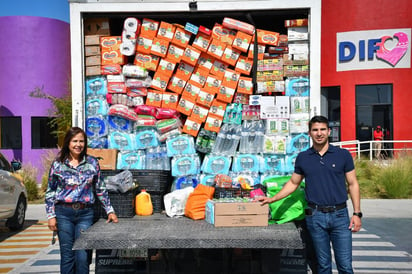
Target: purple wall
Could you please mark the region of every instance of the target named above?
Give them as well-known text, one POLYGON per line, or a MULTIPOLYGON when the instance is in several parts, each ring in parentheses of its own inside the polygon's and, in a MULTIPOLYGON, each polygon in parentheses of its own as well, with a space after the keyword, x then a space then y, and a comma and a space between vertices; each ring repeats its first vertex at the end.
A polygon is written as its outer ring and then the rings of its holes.
POLYGON ((70 27, 69 23, 54 19, 30 16, 2 16, 0 20, 0 37, 2 37, 2 49, 0 53, 0 65, 1 69, 0 78, 0 116, 22 116, 22 150, 1 149, 2 153, 10 160, 14 158, 22 161, 23 165, 30 164, 39 169, 39 179, 44 171, 41 162, 41 156, 48 150, 37 149, 31 150, 31 117, 42 116, 48 116, 48 110, 53 106, 49 100, 29 97, 29 93, 37 87, 43 87, 43 91, 48 94, 59 97, 66 95, 70 78, 70 27))

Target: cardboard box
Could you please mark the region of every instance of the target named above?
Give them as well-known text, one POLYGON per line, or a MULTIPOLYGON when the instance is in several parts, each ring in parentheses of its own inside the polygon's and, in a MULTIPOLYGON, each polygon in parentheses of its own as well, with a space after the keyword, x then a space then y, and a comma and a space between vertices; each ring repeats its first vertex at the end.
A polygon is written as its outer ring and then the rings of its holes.
POLYGON ((110 28, 109 19, 107 18, 89 18, 84 20, 84 34, 87 35, 110 35, 110 28))
POLYGON ((216 227, 229 227, 262 226, 268 226, 268 218, 269 208, 267 204, 262 206, 259 202, 221 202, 209 200, 206 204, 206 221, 212 224, 216 227))
POLYGON ((100 46, 100 36, 102 35, 85 35, 84 42, 85 46, 90 46, 95 45, 100 46))
POLYGON ((99 162, 100 168, 103 170, 115 170, 116 168, 117 162, 117 158, 118 150, 116 149, 99 149, 87 148, 87 154, 88 154, 97 158, 99 162))
POLYGON ((100 47, 101 46, 95 45, 93 46, 85 46, 85 50, 84 52, 85 56, 101 55, 99 54, 101 54, 100 47))

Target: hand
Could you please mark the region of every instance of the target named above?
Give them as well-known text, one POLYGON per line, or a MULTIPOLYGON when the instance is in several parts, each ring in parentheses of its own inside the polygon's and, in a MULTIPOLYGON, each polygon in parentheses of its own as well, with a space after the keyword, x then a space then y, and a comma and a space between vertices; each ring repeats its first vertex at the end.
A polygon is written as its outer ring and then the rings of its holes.
POLYGON ((57 222, 56 218, 50 218, 52 219, 48 219, 48 228, 52 231, 57 231, 57 222))
POLYGON ((108 216, 106 223, 114 222, 112 223, 118 223, 118 219, 115 213, 113 212, 111 213, 109 213, 108 216))
POLYGON ((261 205, 272 203, 272 202, 271 198, 263 196, 257 196, 259 197, 255 197, 255 201, 257 201, 261 202, 261 205))
POLYGON ((353 215, 355 216, 352 216, 349 227, 349 230, 350 228, 352 232, 356 232, 360 231, 362 224, 361 218, 357 217, 359 216, 353 215))

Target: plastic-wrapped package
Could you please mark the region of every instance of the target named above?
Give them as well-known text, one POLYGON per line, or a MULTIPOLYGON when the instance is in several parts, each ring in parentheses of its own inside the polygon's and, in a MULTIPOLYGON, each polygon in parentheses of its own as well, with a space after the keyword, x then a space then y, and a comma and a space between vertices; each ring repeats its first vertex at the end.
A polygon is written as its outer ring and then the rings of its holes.
POLYGON ((218 154, 207 154, 204 159, 202 164, 201 171, 205 173, 212 174, 223 174, 227 175, 229 173, 230 165, 231 167, 232 158, 229 156, 218 154))
POLYGON ((124 118, 132 121, 136 121, 137 119, 137 114, 130 108, 125 105, 119 104, 115 104, 110 106, 108 111, 108 115, 123 117, 124 118))
POLYGON ((290 138, 287 145, 287 150, 285 151, 289 154, 298 153, 306 150, 309 149, 310 145, 310 138, 308 134, 306 133, 301 133, 299 134, 290 136, 290 138))
POLYGON ((118 131, 131 133, 133 130, 134 126, 134 122, 128 119, 126 119, 122 117, 117 116, 113 116, 109 115, 107 118, 109 129, 109 131, 118 131))
POLYGON ((239 153, 234 156, 234 158, 232 168, 233 173, 234 172, 244 172, 242 171, 249 172, 259 172, 262 164, 263 159, 260 155, 254 154, 243 154, 239 153))
POLYGON ((89 116, 86 118, 85 125, 85 129, 86 135, 90 138, 99 138, 105 136, 107 136, 108 132, 108 122, 105 116, 101 115, 96 115, 98 116, 89 116))
POLYGON ((166 146, 162 145, 160 146, 147 148, 146 151, 146 169, 153 170, 170 170, 170 159, 167 155, 166 146))
POLYGON ((183 134, 179 135, 173 136, 166 140, 167 151, 167 155, 170 157, 176 156, 177 155, 194 154, 196 153, 194 145, 194 138, 191 136, 186 134, 183 134))
POLYGON ((86 117, 93 116, 102 115, 104 116, 108 114, 108 111, 109 107, 107 102, 105 96, 92 96, 87 99, 85 105, 85 115, 86 117))
POLYGON ((92 138, 88 138, 88 147, 93 148, 108 148, 108 140, 107 136, 103 136, 105 137, 92 138))
POLYGON ((151 147, 155 147, 159 145, 158 132, 154 129, 147 129, 143 130, 140 130, 135 132, 135 138, 136 148, 139 149, 145 149, 151 147))
POLYGON ((177 177, 192 175, 196 175, 200 173, 200 160, 198 154, 193 154, 195 155, 181 155, 175 156, 172 158, 171 169, 172 176, 177 177))
POLYGON ((105 179, 107 190, 113 192, 124 193, 132 189, 133 189, 134 185, 133 181, 133 177, 132 173, 128 170, 125 170, 113 176, 107 176, 105 179))
POLYGON ((239 144, 240 139, 241 127, 240 125, 232 124, 223 124, 218 134, 217 135, 216 140, 212 149, 212 153, 215 154, 221 154, 229 156, 234 156, 235 153, 239 144))
POLYGON ((263 159, 263 164, 261 167, 260 172, 263 173, 270 172, 278 174, 282 174, 283 170, 284 170, 285 160, 285 156, 283 155, 264 155, 263 159))
POLYGON ((108 144, 108 148, 114 149, 118 149, 120 151, 131 151, 136 150, 136 147, 134 139, 135 135, 130 133, 117 131, 114 131, 109 133, 108 144))
POLYGON ((262 120, 251 121, 253 120, 244 120, 242 124, 242 128, 239 149, 239 153, 259 153, 263 152, 264 136, 265 130, 265 126, 262 120))
POLYGON ((146 160, 145 156, 145 152, 142 150, 138 150, 136 151, 132 151, 126 152, 128 151, 122 151, 118 153, 117 164, 117 169, 145 169, 146 160))
POLYGON ((106 77, 102 76, 92 76, 94 77, 89 77, 86 79, 85 88, 85 93, 86 99, 91 96, 101 95, 104 96, 107 94, 107 82, 106 77))

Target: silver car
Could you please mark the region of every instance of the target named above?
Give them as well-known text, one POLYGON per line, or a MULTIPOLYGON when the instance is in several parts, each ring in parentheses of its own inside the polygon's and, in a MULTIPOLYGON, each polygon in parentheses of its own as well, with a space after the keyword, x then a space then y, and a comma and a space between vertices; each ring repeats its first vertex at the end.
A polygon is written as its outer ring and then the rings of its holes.
POLYGON ((21 163, 13 160, 11 164, 0 152, 0 219, 6 219, 6 226, 11 230, 21 230, 24 224, 27 206, 27 193, 22 177, 15 172, 21 168, 21 163))

